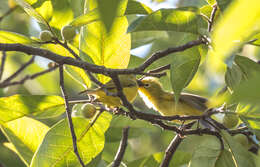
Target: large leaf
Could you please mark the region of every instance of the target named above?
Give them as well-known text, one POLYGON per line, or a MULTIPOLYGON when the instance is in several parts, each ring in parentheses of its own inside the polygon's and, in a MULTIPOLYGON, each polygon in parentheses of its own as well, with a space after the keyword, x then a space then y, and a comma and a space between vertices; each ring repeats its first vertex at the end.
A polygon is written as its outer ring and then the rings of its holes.
POLYGON ((17 43, 28 44, 32 43, 32 40, 29 38, 23 35, 17 33, 1 30, 0 33, 0 43, 17 43))
MULTIPOLYGON (((130 49, 131 45, 130 34, 126 34, 126 30, 128 25, 126 17, 119 17, 115 19, 115 20, 111 29, 109 33, 110 34, 106 33, 105 26, 100 21, 89 24, 84 27, 81 32, 80 49, 88 55, 92 59, 95 64, 100 65, 107 67, 114 68, 126 68, 129 62, 130 56, 130 49)), ((96 5, 95 1, 87 1, 88 10, 92 10, 96 8, 96 5)), ((84 60, 87 61, 86 55, 80 53, 80 57, 84 60)), ((103 82, 107 81, 103 75, 98 78, 103 82)))
MULTIPOLYGON (((24 9, 27 14, 34 18, 40 23, 48 27, 49 27, 49 25, 45 18, 37 11, 26 1, 24 0, 16 0, 17 3, 24 9)), ((48 9, 48 7, 44 7, 47 9, 48 9)))
POLYGON ((242 72, 238 66, 234 64, 233 64, 231 68, 229 67, 227 67, 227 70, 225 76, 225 82, 228 87, 232 90, 234 90, 236 86, 238 86, 242 79, 242 72))
POLYGON ((171 76, 170 75, 171 80, 172 88, 173 89, 176 101, 178 101, 181 91, 189 84, 197 71, 200 63, 200 55, 198 52, 197 47, 195 47, 184 52, 180 55, 177 55, 172 58, 171 68, 170 72, 171 76))
POLYGON ((220 142, 219 141, 216 137, 210 136, 200 145, 198 146, 194 152, 191 160, 189 164, 189 167, 214 167, 217 160, 221 152, 220 146, 220 142))
POLYGON ((0 98, 0 113, 1 115, 0 122, 7 122, 24 116, 29 115, 35 116, 39 118, 44 118, 55 117, 65 112, 64 105, 64 101, 62 97, 58 96, 36 95, 12 95, 14 96, 0 98))
POLYGON ((165 39, 169 38, 168 37, 168 36, 167 32, 163 31, 146 31, 142 32, 135 32, 131 33, 131 49, 141 46, 146 44, 151 43, 156 40, 165 39))
POLYGON ((242 56, 236 56, 234 61, 239 67, 243 74, 243 77, 246 79, 250 79, 248 78, 255 76, 253 75, 258 75, 260 72, 260 65, 254 61, 246 57, 242 56))
POLYGON ((61 28, 69 23, 73 18, 73 12, 71 8, 71 2, 68 0, 51 0, 51 1, 53 8, 53 14, 50 23, 51 26, 57 28, 57 29, 61 29, 61 28))
MULTIPOLYGON (((127 6, 125 10, 125 6, 126 1, 124 0, 122 0, 122 1, 119 5, 120 10, 114 10, 115 13, 116 11, 116 17, 120 17, 124 15, 137 14, 148 14, 152 12, 152 11, 150 8, 143 4, 137 1, 133 0, 128 0, 127 6), (124 12, 125 11, 125 14, 124 12)), ((97 21, 101 19, 100 13, 98 9, 99 8, 93 8, 92 10, 86 11, 84 15, 79 16, 73 20, 70 24, 71 25, 77 27, 79 27, 97 21)), ((111 1, 107 1, 105 2, 109 2, 111 1)), ((107 6, 106 7, 107 9, 107 6)))
POLYGON ((256 32, 260 30, 260 1, 256 0, 251 0, 249 4, 247 0, 242 0, 238 1, 234 1, 228 8, 219 22, 217 22, 212 35, 212 40, 214 49, 209 56, 211 69, 215 70, 220 70, 224 65, 224 61, 243 44, 256 32), (240 13, 243 12, 243 14, 240 13))
POLYGON ((5 124, 2 124, 1 128, 5 135, 15 148, 16 151, 22 160, 28 165, 29 165, 34 154, 38 147, 42 141, 46 133, 49 129, 46 125, 36 120, 27 117, 23 117, 9 122, 5 124))
POLYGON ((199 14, 199 10, 197 8, 193 7, 183 7, 185 8, 167 9, 161 9, 154 12, 149 15, 140 17, 129 26, 128 31, 128 32, 145 31, 153 31, 151 30, 160 31, 169 31, 188 32, 197 34, 200 33, 205 28, 205 24, 203 23, 206 23, 199 14))
MULTIPOLYGON (((68 125, 67 119, 64 119, 55 125, 49 130, 44 139, 42 143, 38 149, 34 157, 30 166, 33 167, 40 167, 51 166, 55 167, 68 166, 79 167, 81 166, 78 161, 73 151, 72 139, 68 125)), ((80 155, 85 164, 89 163, 89 162, 101 152, 104 146, 105 140, 104 134, 108 127, 112 116, 108 113, 102 113, 93 126, 89 128, 91 121, 83 118, 73 118, 74 129, 77 136, 77 143, 80 155)))
MULTIPOLYGON (((239 167, 256 167, 253 156, 251 154, 243 145, 234 140, 234 138, 227 133, 225 132, 223 132, 222 135, 224 139, 224 140, 227 144, 227 146, 226 151, 227 149, 230 153, 232 155, 227 157, 230 157, 230 161, 233 161, 234 165, 234 166, 239 167)), ((223 161, 221 160, 220 160, 218 161, 223 161)), ((222 163, 220 162, 219 162, 217 163, 222 163)), ((220 167, 219 165, 218 167, 220 167)))
POLYGON ((118 16, 122 16, 125 12, 127 4, 127 0, 109 0, 111 1, 103 0, 97 0, 98 6, 98 8, 100 15, 101 20, 104 24, 106 28, 107 32, 109 32, 116 17, 118 16))
POLYGON ((127 9, 126 7, 125 15, 136 14, 142 14, 146 15, 151 13, 152 11, 153 13, 152 9, 140 2, 133 0, 128 0, 127 9))

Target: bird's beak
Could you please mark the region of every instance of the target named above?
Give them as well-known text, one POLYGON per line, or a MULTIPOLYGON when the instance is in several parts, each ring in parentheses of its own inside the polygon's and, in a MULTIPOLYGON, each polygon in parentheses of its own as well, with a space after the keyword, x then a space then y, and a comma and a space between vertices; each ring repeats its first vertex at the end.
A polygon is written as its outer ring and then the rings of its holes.
POLYGON ((137 80, 137 83, 139 87, 143 87, 145 85, 141 80, 137 80))

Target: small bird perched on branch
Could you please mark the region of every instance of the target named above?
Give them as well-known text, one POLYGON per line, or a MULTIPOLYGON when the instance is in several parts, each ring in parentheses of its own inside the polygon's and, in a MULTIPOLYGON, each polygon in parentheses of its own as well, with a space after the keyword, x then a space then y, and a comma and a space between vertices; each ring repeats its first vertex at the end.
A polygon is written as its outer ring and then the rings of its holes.
POLYGON ((175 102, 174 93, 164 91, 160 83, 157 78, 151 77, 146 77, 141 80, 141 82, 139 85, 139 93, 142 98, 147 106, 154 109, 160 113, 160 114, 165 116, 182 115, 180 116, 187 115, 189 116, 194 115, 202 115, 203 113, 207 108, 206 104, 207 100, 207 99, 196 95, 185 93, 181 94, 179 100, 177 104, 175 102))
MULTIPOLYGON (((103 103, 109 107, 116 108, 114 107, 118 107, 123 104, 122 103, 119 97, 116 96, 117 90, 116 86, 112 80, 111 80, 105 84, 104 87, 100 88, 92 89, 88 89, 81 92, 78 94, 86 93, 90 95, 92 95, 96 98, 95 101, 98 101, 103 103), (108 95, 111 94, 113 95, 108 95)), ((138 93, 138 86, 137 81, 135 75, 119 75, 118 77, 122 87, 123 88, 123 92, 129 102, 133 102, 136 97, 138 93)))

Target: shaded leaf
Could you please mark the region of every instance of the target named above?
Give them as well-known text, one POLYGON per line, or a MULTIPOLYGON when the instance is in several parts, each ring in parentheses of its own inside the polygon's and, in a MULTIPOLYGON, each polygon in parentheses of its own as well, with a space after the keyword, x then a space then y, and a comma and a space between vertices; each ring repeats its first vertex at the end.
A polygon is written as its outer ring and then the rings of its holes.
POLYGON ((182 53, 182 55, 177 55, 173 57, 171 61, 172 61, 171 65, 170 74, 172 76, 170 76, 173 92, 174 90, 174 93, 176 101, 178 101, 181 91, 190 83, 197 71, 200 63, 200 56, 198 52, 197 47, 190 49, 187 51, 182 53))
POLYGON ((233 0, 216 0, 217 3, 222 12, 227 8, 232 1, 233 0))
POLYGON ((233 64, 231 68, 229 67, 227 67, 227 70, 225 76, 225 82, 230 89, 233 90, 234 90, 236 86, 238 86, 242 79, 242 72, 238 66, 234 64, 233 64))
POLYGON ((198 146, 194 152, 191 160, 189 164, 189 167, 214 167, 216 162, 219 157, 220 153, 221 153, 220 144, 219 140, 215 137, 211 136, 209 136, 202 144, 198 146))
POLYGON ((204 27, 205 29, 206 23, 199 14, 199 12, 197 8, 193 7, 182 7, 184 8, 168 9, 161 9, 154 12, 149 15, 141 17, 140 17, 129 26, 128 31, 128 32, 147 31, 154 31, 152 30, 160 31, 158 30, 165 31, 169 31, 188 32, 198 34, 202 31, 204 27))
MULTIPOLYGON (((64 119, 56 124, 49 130, 44 139, 42 143, 34 156, 30 166, 33 167, 38 166, 36 167, 54 166, 52 167, 67 166, 79 167, 81 166, 78 161, 73 151, 72 140, 69 127, 68 126, 67 119, 64 119)), ((85 164, 89 163, 89 162, 101 152, 104 146, 105 140, 104 134, 108 127, 112 116, 108 113, 102 113, 93 126, 89 128, 91 120, 86 119, 82 118, 73 118, 74 129, 77 136, 77 141, 79 153, 81 157, 85 164)))
POLYGON ((12 144, 20 157, 25 163, 25 164, 29 165, 34 154, 38 147, 42 141, 45 135, 49 129, 46 125, 38 121, 31 118, 25 117, 23 117, 9 122, 5 124, 2 124, 1 128, 4 133, 8 139, 12 144))
POLYGON ((40 118, 46 118, 55 117, 65 112, 64 105, 64 101, 62 97, 58 96, 36 95, 12 95, 14 96, 0 98, 0 113, 1 115, 0 122, 7 122, 27 115, 31 115, 40 118))
MULTIPOLYGON (((224 140, 227 144, 228 145, 227 148, 230 152, 232 157, 232 159, 230 159, 231 162, 232 160, 236 167, 255 167, 255 164, 254 159, 250 152, 241 144, 234 140, 234 138, 227 133, 222 131, 222 135, 224 139, 224 140)), ((228 157, 230 157, 229 155, 228 157)))

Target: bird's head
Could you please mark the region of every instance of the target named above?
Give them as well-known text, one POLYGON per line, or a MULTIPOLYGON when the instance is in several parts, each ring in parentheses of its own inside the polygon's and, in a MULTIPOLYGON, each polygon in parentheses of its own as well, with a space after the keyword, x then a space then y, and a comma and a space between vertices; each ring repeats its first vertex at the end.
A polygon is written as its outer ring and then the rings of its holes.
POLYGON ((139 86, 139 92, 140 92, 146 95, 156 95, 162 91, 162 87, 158 79, 154 77, 146 77, 144 78, 138 82, 139 86))

